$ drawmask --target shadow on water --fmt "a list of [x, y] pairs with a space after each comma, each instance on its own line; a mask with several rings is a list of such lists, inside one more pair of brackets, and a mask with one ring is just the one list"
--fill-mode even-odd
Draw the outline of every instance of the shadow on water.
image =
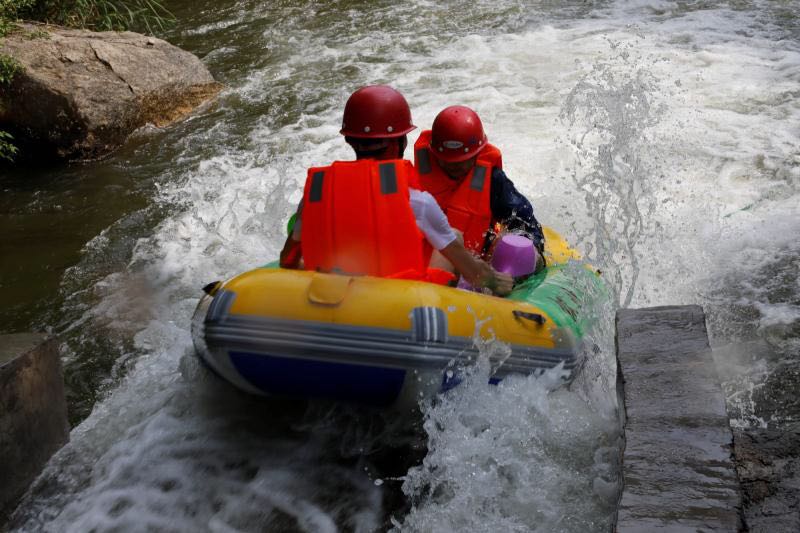
[[111, 369], [124, 367], [117, 360], [130, 351], [130, 340], [115, 339], [92, 323], [88, 313], [101, 295], [98, 282], [110, 274], [124, 270], [131, 259], [133, 249], [138, 240], [147, 237], [161, 221], [180, 206], [165, 206], [153, 200], [161, 186], [174, 180], [201, 155], [186, 156], [186, 133], [203, 125], [204, 116], [164, 130], [146, 128], [133, 135], [125, 145], [106, 159], [93, 162], [5, 169], [0, 177], [0, 227], [4, 228], [0, 246], [0, 285], [7, 302], [0, 310], [0, 332], [43, 331], [61, 337], [71, 423], [75, 424], [87, 416], [92, 405], [115, 379]]
[[146, 175], [139, 181], [122, 167], [110, 162], [47, 168], [7, 170], [0, 179], [0, 225], [3, 229], [3, 237], [0, 241], [0, 285], [8, 303], [0, 311], [0, 332], [22, 331], [41, 328], [43, 324], [42, 316], [48, 316], [63, 303], [63, 299], [56, 296], [64, 271], [78, 263], [85, 244], [121, 216], [147, 206], [151, 181]]

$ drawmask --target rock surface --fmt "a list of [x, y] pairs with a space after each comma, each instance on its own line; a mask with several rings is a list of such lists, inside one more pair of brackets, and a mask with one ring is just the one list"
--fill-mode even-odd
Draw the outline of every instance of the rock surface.
[[24, 68], [7, 87], [0, 87], [0, 127], [12, 132], [18, 143], [28, 150], [34, 149], [33, 157], [55, 157], [70, 160], [89, 160], [106, 155], [122, 144], [130, 133], [148, 123], [165, 126], [183, 118], [198, 106], [216, 95], [222, 89], [197, 57], [162, 40], [130, 32], [95, 32], [21, 23], [19, 30], [0, 41], [0, 52], [14, 57]]
[[800, 423], [789, 427], [777, 429], [759, 429], [734, 430], [735, 452], [735, 460], [744, 498], [744, 517], [749, 531], [773, 533], [788, 531], [800, 531]]

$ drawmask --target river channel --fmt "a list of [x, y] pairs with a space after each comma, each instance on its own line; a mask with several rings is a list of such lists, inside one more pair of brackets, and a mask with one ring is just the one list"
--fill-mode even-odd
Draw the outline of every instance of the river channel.
[[[800, 201], [800, 2], [742, 1], [527, 2], [519, 0], [428, 2], [351, 1], [177, 0], [168, 3], [179, 23], [161, 37], [198, 55], [226, 88], [216, 102], [171, 129], [144, 128], [107, 160], [58, 168], [7, 170], [0, 178], [0, 284], [7, 302], [0, 312], [0, 333], [37, 329], [60, 335], [71, 411], [72, 441], [55, 456], [13, 517], [13, 527], [22, 531], [607, 531], [619, 488], [612, 321], [615, 308], [678, 304], [703, 305], [734, 426], [780, 428], [800, 421]], [[202, 286], [275, 259], [283, 241], [285, 224], [300, 198], [306, 168], [351, 156], [339, 133], [343, 103], [354, 89], [369, 83], [389, 83], [407, 96], [416, 125], [426, 129], [443, 106], [462, 103], [479, 111], [491, 142], [502, 149], [505, 172], [532, 202], [538, 219], [561, 233], [603, 272], [613, 300], [598, 310], [593, 353], [572, 386], [564, 388], [556, 375], [509, 379], [500, 387], [488, 386], [480, 364], [472, 378], [413, 417], [318, 402], [255, 399], [233, 391], [205, 374], [193, 358], [188, 325]]]

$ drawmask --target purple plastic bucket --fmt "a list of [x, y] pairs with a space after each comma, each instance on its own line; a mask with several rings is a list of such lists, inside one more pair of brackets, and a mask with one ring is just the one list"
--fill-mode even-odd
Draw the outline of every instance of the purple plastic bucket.
[[520, 235], [507, 234], [502, 237], [495, 248], [492, 259], [492, 265], [495, 270], [502, 273], [508, 274], [514, 277], [526, 276], [534, 272], [537, 260], [537, 252], [532, 241], [528, 238]]
[[[496, 271], [510, 275], [515, 278], [528, 275], [534, 272], [536, 266], [538, 253], [532, 241], [526, 237], [518, 235], [508, 234], [502, 237], [495, 247], [491, 262], [492, 266]], [[462, 277], [456, 287], [468, 290], [476, 290]]]

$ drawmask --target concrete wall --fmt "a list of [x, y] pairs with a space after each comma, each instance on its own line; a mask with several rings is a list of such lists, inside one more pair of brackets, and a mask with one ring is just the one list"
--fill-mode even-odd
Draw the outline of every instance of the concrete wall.
[[731, 457], [733, 441], [724, 399], [711, 355], [702, 308], [694, 305], [633, 310], [620, 310], [617, 314], [617, 359], [625, 412], [625, 450], [623, 456], [623, 488], [618, 510], [616, 529], [619, 533], [659, 531], [680, 532], [716, 531], [741, 531], [744, 527], [741, 518], [741, 499], [737, 476]]
[[0, 335], [0, 524], [4, 523], [6, 517], [30, 483], [35, 479], [50, 456], [68, 441], [69, 429], [61, 364], [55, 340], [48, 341], [41, 334], [16, 334], [12, 335]]

